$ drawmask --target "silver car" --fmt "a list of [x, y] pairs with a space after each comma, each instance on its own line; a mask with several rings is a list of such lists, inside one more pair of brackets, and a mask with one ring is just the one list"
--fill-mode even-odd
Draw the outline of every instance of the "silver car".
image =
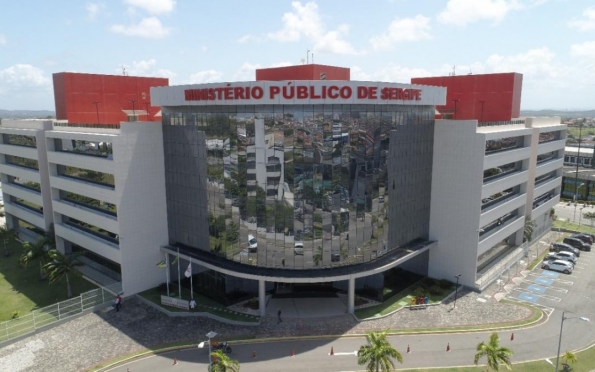
[[571, 262], [574, 265], [577, 261], [577, 257], [573, 253], [565, 251], [561, 251], [561, 252], [550, 253], [544, 258], [549, 261], [554, 260], [562, 260]]
[[542, 269], [548, 270], [552, 270], [562, 272], [566, 274], [571, 274], [573, 271], [573, 266], [570, 262], [561, 260], [556, 260], [552, 261], [548, 261], [543, 263], [542, 265]]

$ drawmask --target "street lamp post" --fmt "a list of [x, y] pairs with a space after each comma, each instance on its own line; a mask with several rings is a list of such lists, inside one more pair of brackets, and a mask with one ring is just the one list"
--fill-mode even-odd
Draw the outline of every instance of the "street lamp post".
[[579, 215], [579, 229], [581, 225], [582, 215], [582, 210], [585, 208], [580, 208]]
[[590, 322], [589, 318], [583, 317], [565, 317], [565, 311], [563, 311], [562, 314], [561, 324], [560, 329], [559, 342], [556, 362], [555, 371], [558, 372], [559, 363], [561, 347], [562, 336], [563, 328], [564, 321], [568, 319], [581, 319], [579, 320]]
[[457, 274], [459, 275], [455, 275], [456, 281], [455, 293], [454, 306], [453, 308], [456, 308], [456, 303], [458, 296], [458, 287], [459, 279], [461, 275], [462, 274]]
[[[212, 369], [212, 358], [211, 354], [212, 352], [211, 339], [217, 336], [217, 333], [212, 331], [210, 331], [210, 332], [206, 334], [206, 336], [208, 339], [207, 343], [208, 341], [209, 354], [208, 352], [209, 360], [209, 367], [208, 371], [211, 371]], [[204, 341], [200, 343], [198, 345], [199, 348], [203, 348], [205, 343]]]
[[[575, 223], [576, 219], [576, 215], [578, 200], [578, 189], [584, 185], [586, 184], [582, 183], [581, 184], [577, 184], [577, 186], [575, 192], [575, 205], [573, 217], [573, 223]], [[576, 183], [576, 180], [575, 181]]]
[[98, 101], [94, 101], [93, 103], [96, 107], [97, 120], [97, 124], [100, 124], [100, 120], [99, 116], [98, 105], [100, 102]]

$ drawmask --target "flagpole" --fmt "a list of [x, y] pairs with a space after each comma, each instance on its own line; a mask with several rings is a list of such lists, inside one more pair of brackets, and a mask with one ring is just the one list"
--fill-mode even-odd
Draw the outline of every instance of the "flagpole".
[[177, 249], [178, 258], [177, 267], [179, 269], [177, 269], [179, 289], [179, 297], [181, 300], [181, 287], [180, 270], [180, 263], [179, 246]]
[[165, 256], [166, 266], [166, 279], [167, 295], [169, 298], [170, 294], [169, 288], [170, 280], [170, 270], [169, 265], [170, 267], [169, 260], [169, 253], [166, 252], [166, 258]]
[[191, 299], [193, 299], [193, 286], [192, 269], [192, 264], [190, 261], [189, 266], [190, 264], [190, 273], [191, 289]]

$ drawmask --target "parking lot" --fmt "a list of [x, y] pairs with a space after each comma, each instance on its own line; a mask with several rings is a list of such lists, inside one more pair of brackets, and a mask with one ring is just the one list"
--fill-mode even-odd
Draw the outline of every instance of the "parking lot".
[[542, 263], [538, 264], [531, 272], [523, 272], [523, 278], [515, 280], [518, 285], [507, 295], [511, 299], [527, 302], [551, 310], [562, 307], [575, 301], [580, 298], [589, 298], [584, 290], [590, 280], [593, 269], [593, 258], [595, 253], [582, 251], [580, 256], [574, 267], [574, 271], [570, 274], [566, 274], [554, 271], [542, 269]]

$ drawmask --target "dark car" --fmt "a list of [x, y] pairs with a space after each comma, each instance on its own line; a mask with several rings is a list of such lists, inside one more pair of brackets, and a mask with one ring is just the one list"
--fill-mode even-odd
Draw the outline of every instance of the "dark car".
[[550, 250], [552, 252], [565, 252], [563, 251], [569, 252], [574, 254], [578, 257], [580, 257], [580, 250], [567, 244], [561, 243], [555, 243], [551, 245]]
[[566, 237], [568, 238], [564, 238], [563, 243], [567, 244], [580, 250], [587, 251], [591, 251], [591, 245], [587, 244], [580, 240], [576, 238]]
[[591, 244], [593, 243], [593, 239], [589, 235], [585, 234], [574, 234], [569, 237], [574, 238], [581, 240], [584, 243]]

